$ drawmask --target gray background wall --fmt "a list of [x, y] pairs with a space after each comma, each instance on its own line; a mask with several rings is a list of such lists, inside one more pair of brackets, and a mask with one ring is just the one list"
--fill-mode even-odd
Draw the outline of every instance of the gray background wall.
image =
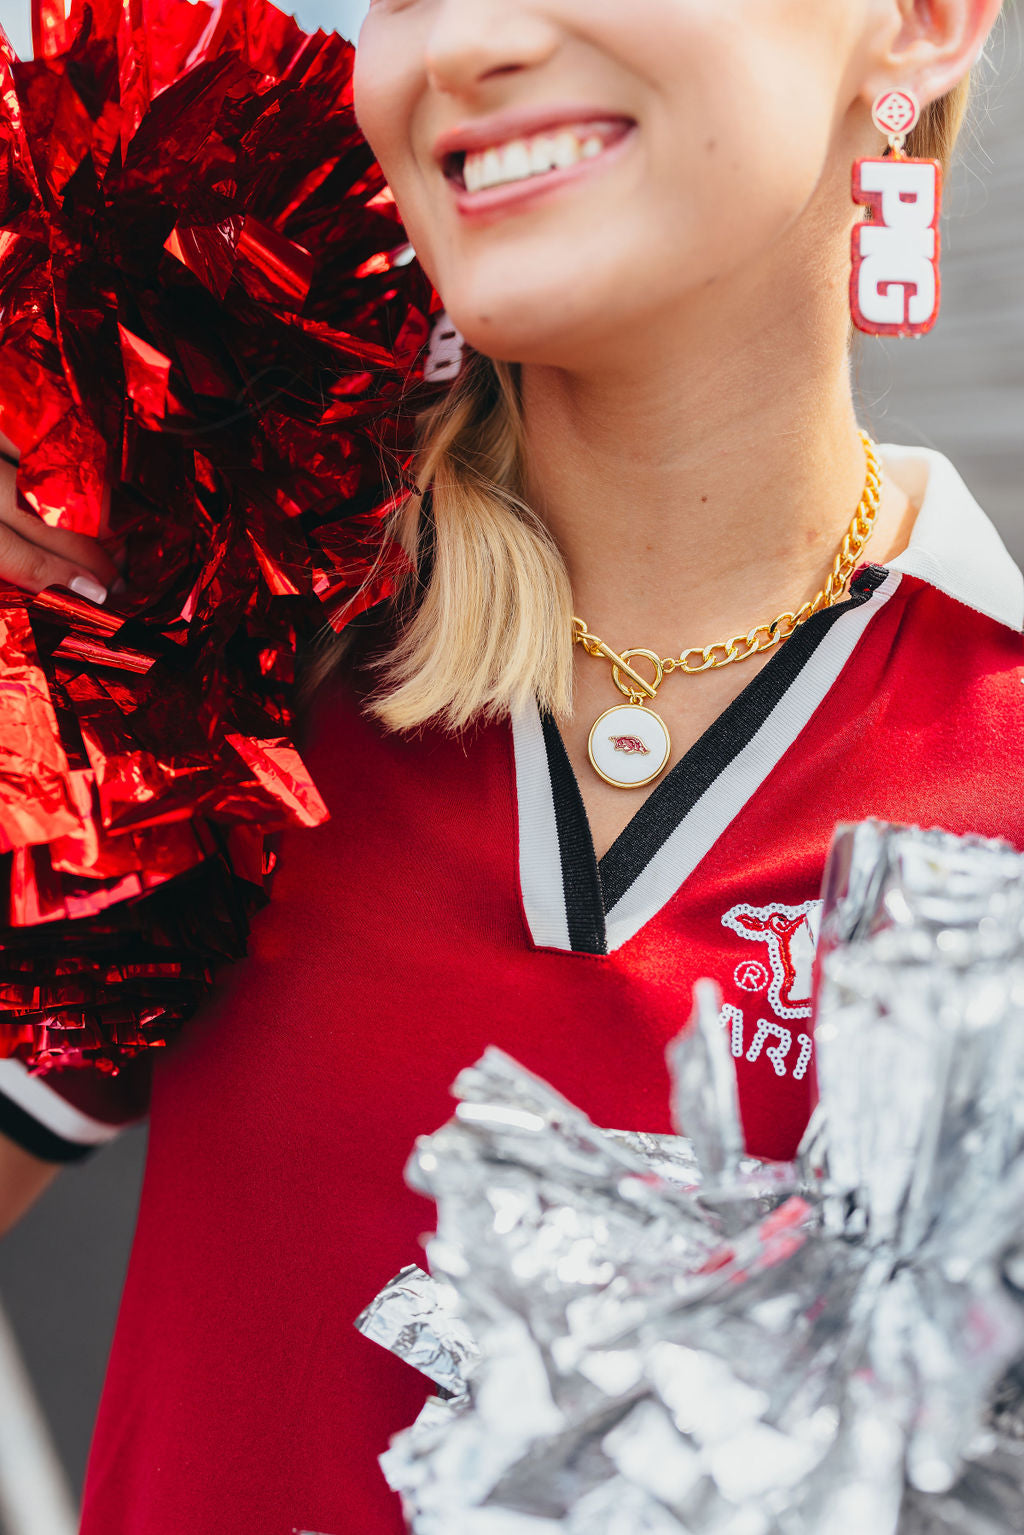
[[[991, 68], [948, 195], [945, 231], [944, 308], [937, 330], [919, 343], [862, 343], [855, 361], [864, 422], [880, 439], [936, 446], [951, 457], [999, 526], [1019, 561], [1024, 563], [1024, 57], [1019, 0], [1012, 0], [1003, 34], [991, 50]], [[134, 1129], [82, 1167], [67, 1169], [0, 1249], [0, 1289], [73, 1485], [79, 1488], [130, 1245], [145, 1154], [145, 1131]], [[307, 0], [297, 11], [304, 26], [333, 26], [353, 37], [366, 7], [358, 0]], [[27, 3], [0, 0], [0, 19], [22, 51], [28, 53]]]

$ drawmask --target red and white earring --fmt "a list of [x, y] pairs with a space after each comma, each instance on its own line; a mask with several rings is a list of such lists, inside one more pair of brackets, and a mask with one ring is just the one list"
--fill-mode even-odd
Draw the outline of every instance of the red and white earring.
[[941, 294], [940, 263], [940, 219], [943, 181], [942, 168], [937, 160], [908, 158], [903, 151], [906, 138], [920, 118], [920, 105], [911, 91], [895, 90], [884, 93], [875, 101], [872, 116], [877, 129], [888, 137], [891, 154], [883, 158], [858, 158], [853, 167], [853, 201], [869, 206], [868, 216], [854, 228], [852, 243], [851, 310], [855, 327], [868, 334], [907, 337], [921, 336], [932, 328], [939, 314]]

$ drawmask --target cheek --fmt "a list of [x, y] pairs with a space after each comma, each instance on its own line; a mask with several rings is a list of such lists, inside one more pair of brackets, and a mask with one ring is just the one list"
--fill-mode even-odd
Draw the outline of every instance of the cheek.
[[747, 27], [677, 30], [666, 40], [672, 46], [657, 78], [656, 103], [649, 125], [649, 217], [661, 227], [660, 267], [674, 254], [679, 277], [699, 283], [768, 251], [775, 239], [796, 220], [814, 197], [829, 158], [838, 85], [836, 64], [830, 61], [821, 34], [801, 40], [791, 28], [760, 28], [752, 21]]
[[821, 172], [821, 158], [806, 141], [794, 143], [785, 133], [761, 132], [755, 135], [737, 131], [733, 122], [705, 123], [693, 137], [684, 166], [661, 179], [667, 184], [664, 213], [670, 243], [700, 266], [702, 255], [716, 267], [723, 261], [731, 265], [755, 257], [784, 229], [797, 219], [813, 195]]
[[432, 270], [431, 210], [422, 172], [411, 147], [416, 131], [416, 113], [422, 100], [422, 84], [417, 64], [420, 56], [411, 41], [400, 48], [390, 39], [377, 38], [372, 16], [365, 24], [355, 58], [353, 82], [354, 102], [358, 124], [386, 178], [409, 237], [429, 274]]
[[354, 106], [358, 123], [396, 196], [403, 180], [408, 181], [412, 168], [412, 152], [410, 146], [411, 116], [415, 100], [416, 82], [415, 71], [400, 63], [404, 50], [385, 46], [383, 37], [379, 40], [371, 19], [364, 26], [355, 56], [353, 79]]

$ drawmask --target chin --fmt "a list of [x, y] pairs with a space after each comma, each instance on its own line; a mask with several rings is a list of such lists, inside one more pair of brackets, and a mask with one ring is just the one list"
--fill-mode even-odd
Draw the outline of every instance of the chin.
[[499, 361], [570, 367], [592, 349], [605, 307], [601, 305], [593, 311], [575, 302], [571, 316], [566, 314], [566, 291], [572, 291], [570, 283], [555, 302], [550, 296], [527, 291], [511, 294], [507, 290], [491, 305], [456, 300], [446, 304], [447, 313], [466, 341], [474, 350]]
[[564, 337], [511, 327], [507, 329], [496, 327], [470, 327], [466, 329], [456, 324], [470, 347], [495, 361], [517, 364], [572, 368], [580, 355], [579, 349]]
[[544, 337], [535, 324], [523, 324], [521, 317], [506, 313], [507, 305], [504, 301], [489, 311], [482, 312], [476, 307], [458, 303], [446, 305], [447, 314], [472, 349], [499, 361], [515, 362], [529, 359], [538, 343], [543, 343]]

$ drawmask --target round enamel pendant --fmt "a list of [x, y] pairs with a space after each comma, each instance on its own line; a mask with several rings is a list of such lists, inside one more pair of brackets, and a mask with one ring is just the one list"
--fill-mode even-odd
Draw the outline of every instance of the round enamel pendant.
[[671, 751], [671, 743], [668, 729], [661, 717], [648, 708], [632, 704], [625, 704], [609, 709], [597, 719], [590, 732], [588, 751], [593, 768], [608, 784], [625, 789], [643, 786], [653, 781], [667, 765]]

